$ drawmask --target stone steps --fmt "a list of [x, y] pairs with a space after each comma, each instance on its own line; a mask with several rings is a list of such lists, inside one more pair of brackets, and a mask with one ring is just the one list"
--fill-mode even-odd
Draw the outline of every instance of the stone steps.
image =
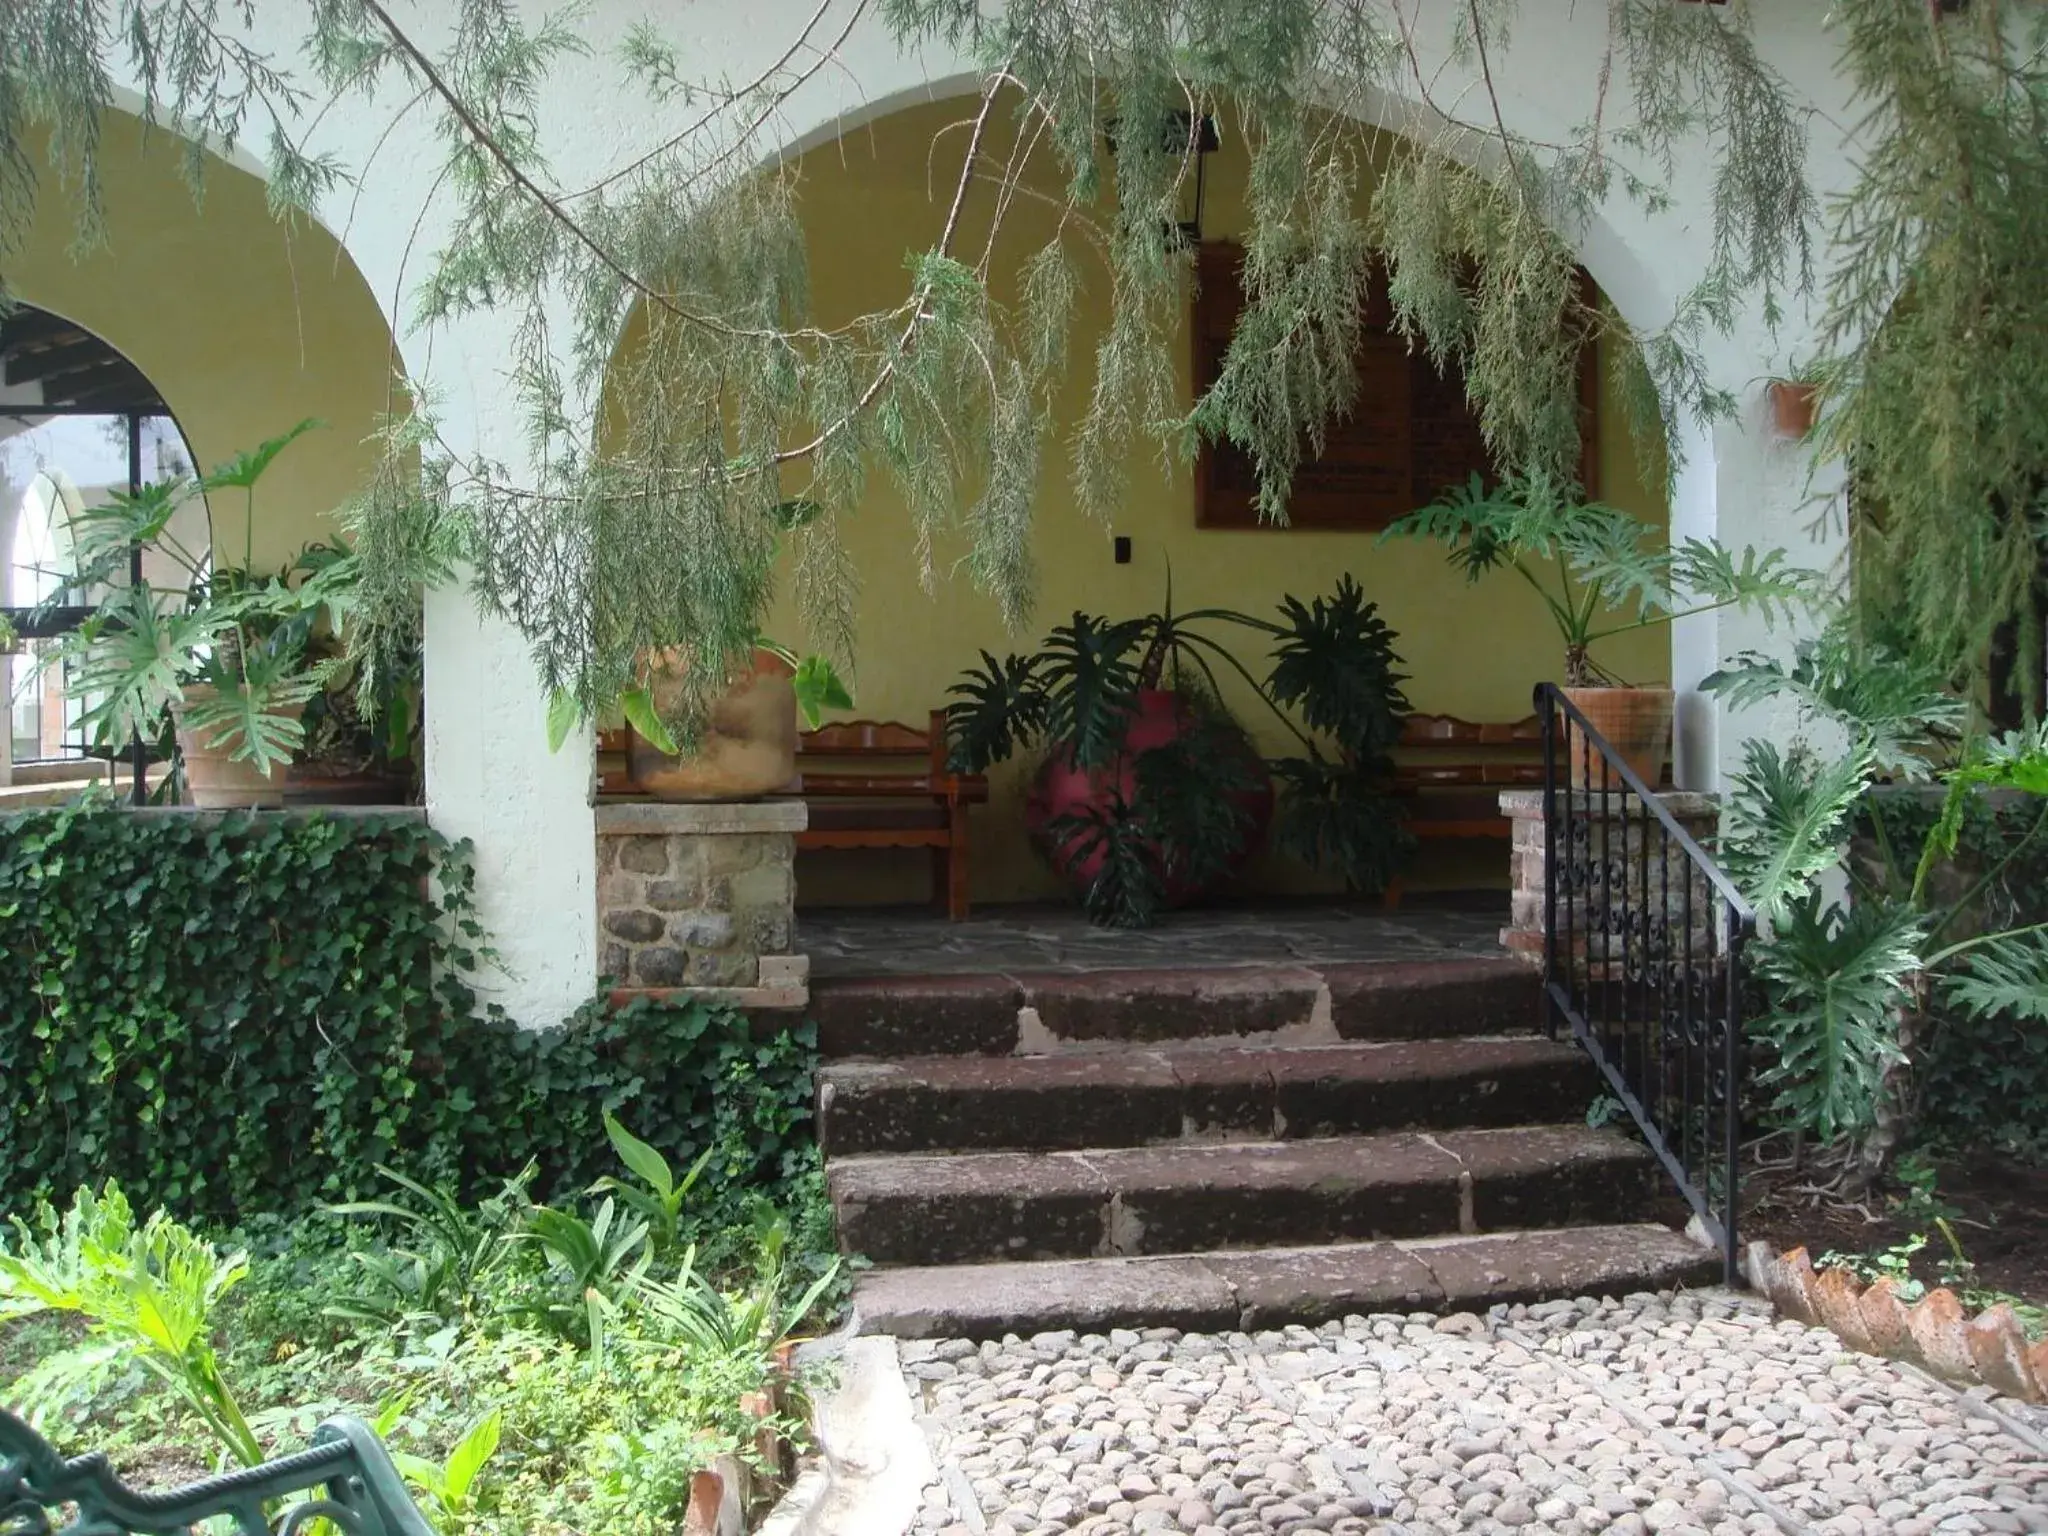
[[1064, 1329], [1095, 1333], [1118, 1327], [1162, 1326], [1209, 1332], [1264, 1329], [1352, 1314], [1481, 1311], [1490, 1305], [1715, 1283], [1719, 1276], [1719, 1258], [1660, 1225], [1636, 1224], [1298, 1248], [1114, 1258], [877, 1269], [864, 1273], [855, 1284], [854, 1305], [859, 1329], [911, 1337], [987, 1338]]
[[946, 1150], [1072, 1150], [1134, 1146], [1185, 1140], [1279, 1140], [1358, 1135], [1417, 1126], [1484, 1127], [1567, 1120], [1581, 1115], [1596, 1094], [1596, 1077], [1582, 1052], [1537, 1035], [1257, 1049], [1152, 1048], [1028, 1056], [933, 1056], [894, 1061], [859, 1059], [828, 1064], [820, 1074], [819, 1133], [830, 1156]]
[[1535, 1023], [1540, 983], [1534, 970], [1518, 960], [1477, 958], [1441, 961], [1047, 973], [814, 978], [810, 1007], [825, 1058], [1037, 1054], [1079, 1050], [1114, 1050], [1134, 1044], [1273, 1045], [1446, 1038], [1527, 1030]]
[[842, 1247], [871, 1263], [855, 1284], [862, 1327], [931, 1336], [1156, 1325], [1234, 1329], [1378, 1310], [1431, 1311], [1594, 1291], [1624, 1292], [1715, 1278], [1717, 1258], [1662, 1227], [1640, 1225], [1660, 1176], [1647, 1150], [1619, 1130], [1583, 1124], [1599, 1078], [1576, 1048], [1539, 1036], [1539, 978], [1522, 962], [1475, 957], [1434, 961], [819, 980], [812, 997], [826, 1063], [819, 1075], [819, 1127]]
[[1061, 1152], [992, 1152], [832, 1157], [826, 1165], [842, 1244], [879, 1265], [958, 1264], [1006, 1260], [1126, 1256], [1493, 1231], [1635, 1217], [1648, 1194], [1649, 1153], [1612, 1130], [1589, 1130], [1581, 1124], [1217, 1144], [1188, 1143]]

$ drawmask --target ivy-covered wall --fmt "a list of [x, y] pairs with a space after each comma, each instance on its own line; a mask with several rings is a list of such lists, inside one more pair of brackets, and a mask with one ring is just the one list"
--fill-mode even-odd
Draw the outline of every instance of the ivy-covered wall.
[[0, 1211], [112, 1175], [139, 1201], [226, 1220], [369, 1192], [381, 1163], [473, 1191], [536, 1162], [539, 1193], [611, 1170], [600, 1115], [607, 1108], [676, 1159], [716, 1146], [712, 1177], [741, 1184], [782, 1176], [807, 1147], [815, 1034], [804, 1027], [756, 1037], [741, 1014], [694, 1005], [586, 1006], [556, 1029], [528, 1030], [479, 1005], [470, 983], [491, 957], [474, 915], [467, 853], [406, 814], [330, 816], [129, 812], [95, 804], [0, 819]]

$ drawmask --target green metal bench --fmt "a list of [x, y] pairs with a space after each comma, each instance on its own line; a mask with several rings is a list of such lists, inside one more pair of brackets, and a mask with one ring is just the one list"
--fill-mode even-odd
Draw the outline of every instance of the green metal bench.
[[[347, 1536], [435, 1536], [434, 1529], [411, 1501], [393, 1461], [370, 1428], [354, 1418], [338, 1417], [320, 1423], [307, 1449], [177, 1488], [146, 1493], [126, 1486], [98, 1452], [66, 1459], [20, 1418], [0, 1408], [0, 1536], [179, 1536], [200, 1521], [227, 1516], [240, 1536], [295, 1536], [315, 1520], [326, 1520]], [[53, 1521], [67, 1505], [76, 1511], [72, 1523], [59, 1527]], [[301, 1492], [309, 1496], [276, 1509], [267, 1506]]]

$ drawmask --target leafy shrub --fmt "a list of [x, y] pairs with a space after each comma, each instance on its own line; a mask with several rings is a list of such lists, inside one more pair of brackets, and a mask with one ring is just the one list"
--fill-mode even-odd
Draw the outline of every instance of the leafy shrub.
[[[2048, 1160], [2048, 1029], [2008, 1010], [1993, 1010], [1981, 1015], [1936, 997], [1921, 1048], [1918, 1136], [1938, 1146], [1997, 1150]], [[1950, 896], [1967, 900], [1966, 931], [2013, 929], [2048, 921], [2048, 836], [2042, 835], [2043, 806], [2037, 798], [1972, 795], [1964, 803], [1953, 868], [1944, 873]], [[1927, 838], [1941, 806], [1932, 796], [1882, 791], [1866, 798], [1856, 813], [1856, 847], [1860, 862], [1876, 864], [1886, 849], [1908, 860]]]
[[815, 1156], [809, 1132], [816, 1032], [806, 1025], [759, 1040], [736, 1010], [638, 1000], [615, 1011], [594, 1000], [557, 1028], [531, 1031], [480, 1005], [470, 983], [491, 957], [482, 947], [467, 853], [409, 816], [140, 815], [99, 804], [28, 813], [0, 821], [0, 1142], [0, 1205], [17, 1208], [113, 1177], [138, 1201], [221, 1222], [387, 1193], [374, 1170], [381, 1165], [471, 1200], [533, 1163], [535, 1198], [581, 1188], [615, 1167], [602, 1116], [615, 1111], [680, 1167], [709, 1154], [704, 1180], [723, 1199], [801, 1177]]

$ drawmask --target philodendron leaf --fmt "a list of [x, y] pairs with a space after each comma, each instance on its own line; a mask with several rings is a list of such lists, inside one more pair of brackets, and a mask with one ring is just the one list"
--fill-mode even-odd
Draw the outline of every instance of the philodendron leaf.
[[582, 717], [582, 710], [573, 695], [566, 690], [557, 689], [551, 695], [548, 706], [546, 723], [548, 744], [551, 752], [558, 752]]
[[324, 425], [319, 419], [310, 417], [301, 420], [285, 432], [241, 453], [217, 466], [203, 477], [201, 484], [207, 490], [252, 488], [267, 468], [286, 447], [308, 432]]
[[828, 658], [814, 654], [801, 659], [794, 671], [793, 685], [800, 713], [807, 727], [817, 729], [825, 708], [845, 709], [853, 706], [854, 701], [849, 689]]
[[633, 688], [622, 693], [619, 701], [622, 712], [630, 726], [659, 752], [671, 756], [679, 754], [679, 748], [655, 706], [651, 692], [645, 688]]

